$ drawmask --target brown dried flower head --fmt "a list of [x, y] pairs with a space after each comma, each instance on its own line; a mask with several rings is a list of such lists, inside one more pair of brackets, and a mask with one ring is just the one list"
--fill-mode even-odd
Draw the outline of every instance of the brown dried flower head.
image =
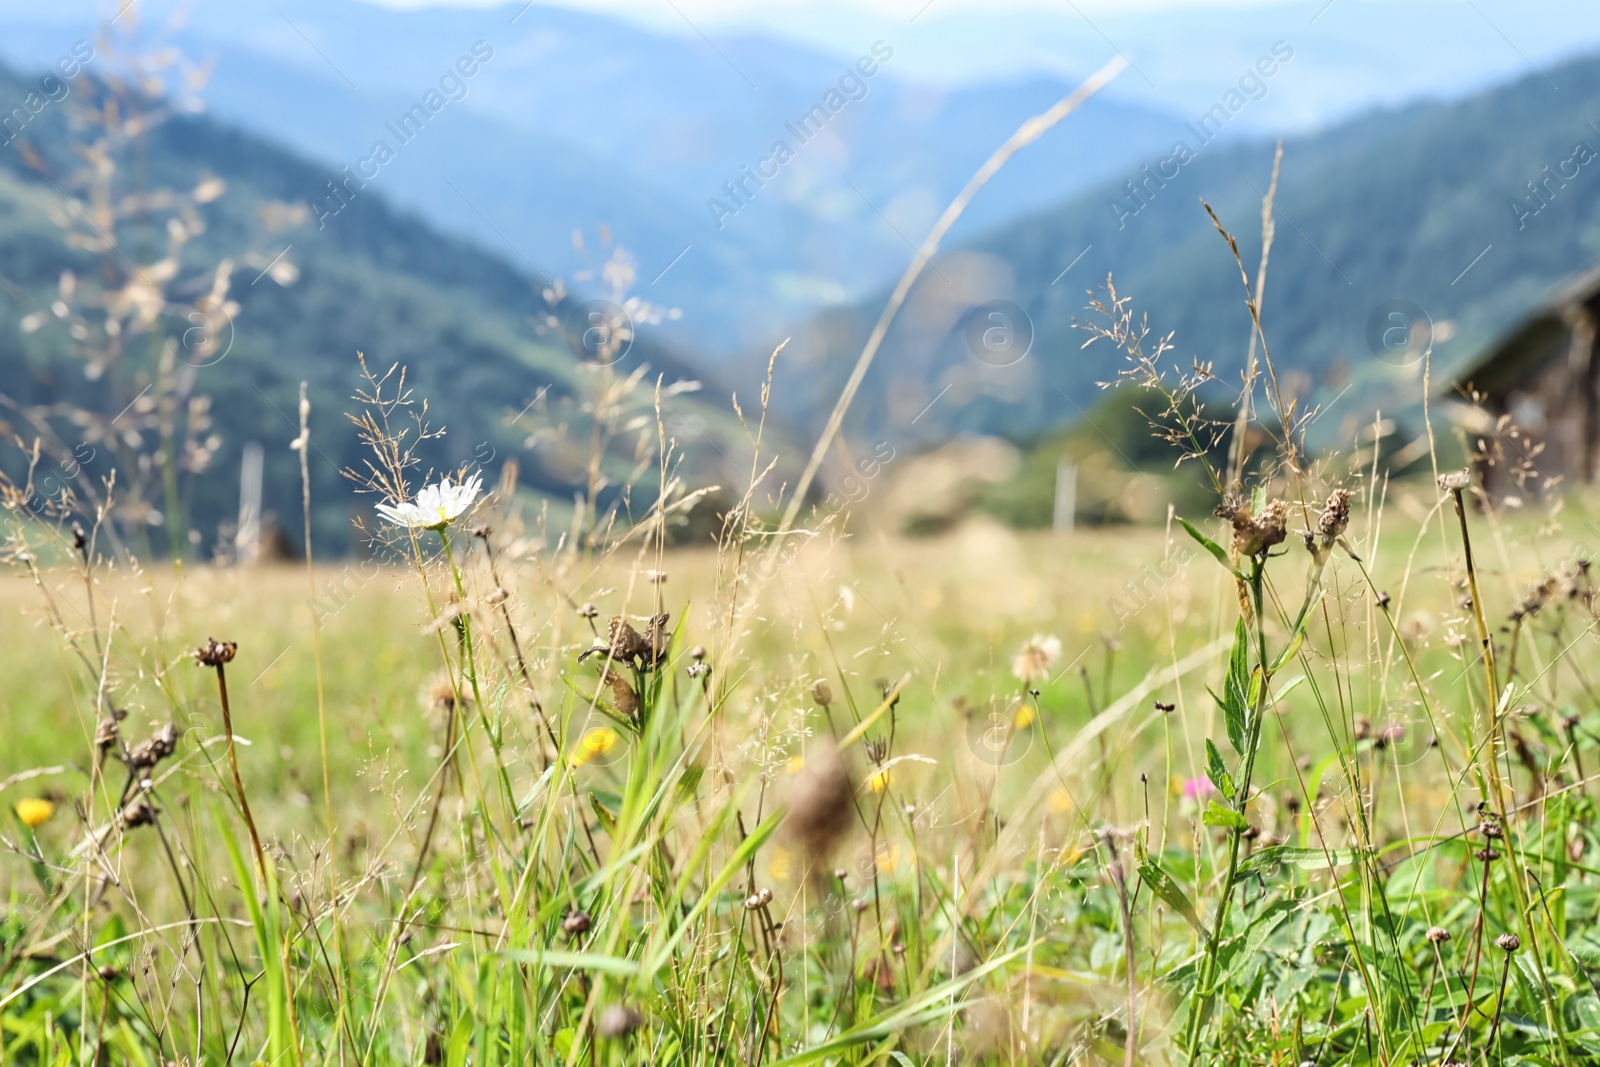
[[1348, 526], [1350, 515], [1350, 491], [1340, 488], [1332, 491], [1318, 519], [1318, 530], [1326, 547], [1342, 536]]
[[1431, 943], [1436, 944], [1440, 944], [1451, 940], [1451, 935], [1449, 931], [1440, 926], [1432, 926], [1427, 931], [1425, 937]]
[[671, 636], [667, 626], [669, 613], [662, 613], [650, 616], [643, 634], [639, 633], [624, 616], [613, 616], [610, 621], [607, 640], [580, 653], [579, 662], [601, 653], [607, 653], [610, 660], [645, 670], [657, 667], [666, 657]]
[[462, 706], [471, 705], [471, 694], [456, 685], [449, 674], [441, 673], [426, 683], [419, 693], [420, 704], [426, 712], [451, 712], [457, 708], [458, 697]]
[[124, 807], [121, 813], [121, 822], [124, 828], [130, 829], [149, 824], [153, 822], [157, 813], [153, 805], [145, 798], [141, 796], [135, 799]]
[[178, 734], [175, 724], [169, 721], [153, 736], [133, 747], [129, 754], [129, 762], [132, 768], [144, 770], [153, 767], [161, 760], [174, 753]]
[[606, 669], [602, 679], [612, 690], [612, 702], [619, 713], [628, 718], [633, 718], [640, 706], [640, 700], [632, 685], [620, 674], [614, 670]]
[[1517, 951], [1520, 947], [1520, 939], [1516, 934], [1510, 933], [1506, 933], [1497, 938], [1496, 943], [1498, 947], [1509, 954]]
[[194, 655], [197, 663], [203, 666], [219, 668], [233, 660], [237, 650], [237, 642], [220, 642], [214, 638], [208, 638], [206, 642], [195, 650]]
[[126, 714], [115, 710], [112, 715], [100, 719], [97, 723], [94, 738], [94, 745], [102, 754], [117, 743], [120, 736], [120, 719]]
[[1254, 514], [1251, 503], [1236, 494], [1230, 494], [1215, 510], [1216, 515], [1231, 521], [1233, 528], [1232, 547], [1237, 558], [1256, 558], [1283, 541], [1287, 535], [1287, 506], [1282, 500], [1273, 500], [1266, 505], [1259, 516]]
[[852, 800], [854, 789], [842, 755], [834, 741], [824, 740], [813, 746], [803, 759], [800, 769], [791, 779], [788, 800], [789, 813], [787, 821], [788, 832], [815, 861], [829, 854], [849, 827], [853, 813]]

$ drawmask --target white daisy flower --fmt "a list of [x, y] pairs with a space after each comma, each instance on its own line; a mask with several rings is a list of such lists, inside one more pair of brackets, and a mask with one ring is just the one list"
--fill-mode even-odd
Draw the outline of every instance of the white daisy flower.
[[379, 504], [376, 509], [392, 523], [415, 529], [442, 530], [468, 512], [481, 492], [481, 475], [475, 475], [471, 479], [453, 486], [448, 476], [438, 484], [424, 487], [413, 501], [394, 504]]
[[1055, 635], [1035, 634], [1023, 646], [1013, 661], [1013, 674], [1024, 683], [1032, 683], [1049, 678], [1062, 653], [1062, 644]]

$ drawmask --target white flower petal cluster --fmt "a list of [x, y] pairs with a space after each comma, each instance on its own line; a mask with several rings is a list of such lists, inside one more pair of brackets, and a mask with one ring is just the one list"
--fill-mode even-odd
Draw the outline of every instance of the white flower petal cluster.
[[414, 501], [377, 505], [378, 512], [392, 523], [413, 529], [442, 530], [468, 512], [481, 492], [481, 475], [475, 475], [469, 480], [453, 485], [447, 476], [439, 484], [423, 487]]

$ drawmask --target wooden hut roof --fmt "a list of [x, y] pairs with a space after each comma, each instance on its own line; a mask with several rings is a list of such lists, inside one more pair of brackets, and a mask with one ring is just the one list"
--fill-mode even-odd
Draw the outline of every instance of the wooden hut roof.
[[1600, 265], [1572, 276], [1556, 288], [1545, 302], [1489, 344], [1461, 371], [1455, 374], [1451, 392], [1458, 385], [1470, 384], [1491, 395], [1503, 395], [1551, 360], [1566, 355], [1566, 338], [1573, 305], [1593, 305], [1600, 302]]

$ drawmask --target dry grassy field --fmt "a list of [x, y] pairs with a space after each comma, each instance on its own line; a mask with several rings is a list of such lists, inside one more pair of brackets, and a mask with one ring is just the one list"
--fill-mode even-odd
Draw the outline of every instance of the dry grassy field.
[[[1331, 530], [1320, 500], [1276, 512], [1292, 532], [1272, 545], [1272, 509], [1194, 521], [1222, 559], [1178, 525], [1026, 535], [976, 520], [931, 540], [832, 525], [774, 554], [756, 540], [665, 551], [646, 538], [575, 551], [489, 499], [456, 523], [416, 531], [412, 564], [353, 563], [304, 568], [141, 567], [73, 554], [70, 531], [33, 528], [4, 585], [6, 859], [0, 985], [5, 1062], [527, 1063], [1210, 1062], [1286, 1063], [1585, 1062], [1600, 1052], [1592, 774], [1597, 751], [1588, 511], [1578, 497], [1557, 514], [1463, 508], [1474, 554], [1470, 573], [1452, 490], [1424, 483], [1357, 487], [1345, 528]], [[1486, 676], [1479, 621], [1494, 646]]]

